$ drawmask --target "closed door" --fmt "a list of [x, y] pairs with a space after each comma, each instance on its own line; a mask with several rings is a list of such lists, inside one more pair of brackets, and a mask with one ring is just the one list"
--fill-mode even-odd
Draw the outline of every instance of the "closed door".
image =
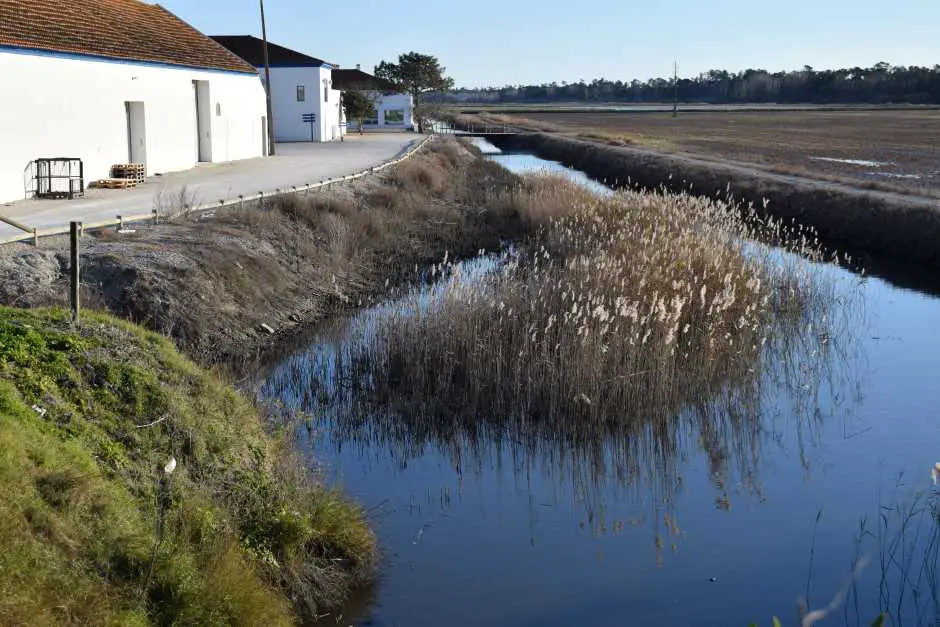
[[211, 129], [212, 121], [210, 103], [211, 105], [209, 81], [193, 81], [195, 118], [196, 118], [196, 138], [197, 162], [212, 162], [212, 152]]
[[140, 163], [146, 166], [147, 160], [146, 120], [145, 109], [145, 103], [141, 102], [125, 102], [127, 122], [128, 150], [128, 161], [131, 163]]

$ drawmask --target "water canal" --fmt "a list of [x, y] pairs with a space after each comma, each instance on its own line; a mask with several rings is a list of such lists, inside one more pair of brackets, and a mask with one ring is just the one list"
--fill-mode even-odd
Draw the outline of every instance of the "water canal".
[[[797, 352], [791, 367], [807, 376], [767, 384], [749, 422], [720, 417], [710, 426], [678, 415], [665, 448], [660, 440], [622, 440], [612, 435], [590, 443], [540, 436], [537, 447], [507, 426], [501, 429], [436, 428], [380, 407], [366, 411], [337, 386], [339, 371], [353, 367], [349, 358], [396, 304], [388, 303], [335, 322], [268, 372], [259, 394], [310, 416], [298, 435], [299, 447], [322, 467], [328, 478], [368, 508], [385, 554], [379, 581], [357, 608], [352, 608], [338, 623], [384, 626], [567, 625], [769, 625], [774, 614], [786, 624], [799, 624], [798, 598], [806, 598], [811, 610], [826, 606], [843, 592], [840, 604], [820, 625], [869, 624], [882, 610], [892, 614], [887, 624], [933, 624], [938, 618], [936, 522], [931, 518], [931, 469], [940, 455], [940, 299], [830, 266], [815, 267], [852, 294], [842, 333], [825, 359]], [[430, 303], [455, 280], [469, 287], [508, 260], [509, 254], [478, 260], [422, 289], [416, 302]], [[516, 173], [560, 172], [602, 191], [582, 174], [530, 155], [504, 154], [485, 146], [490, 158]]]

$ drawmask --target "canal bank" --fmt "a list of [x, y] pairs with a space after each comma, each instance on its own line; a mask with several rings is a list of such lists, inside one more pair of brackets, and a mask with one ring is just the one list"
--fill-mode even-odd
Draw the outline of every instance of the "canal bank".
[[916, 265], [932, 273], [940, 266], [940, 203], [935, 199], [859, 188], [841, 184], [773, 173], [728, 162], [700, 159], [690, 155], [671, 155], [629, 147], [612, 146], [551, 133], [520, 132], [516, 134], [492, 137], [493, 143], [510, 152], [526, 152], [570, 166], [612, 186], [625, 186], [693, 193], [714, 197], [732, 196], [755, 207], [760, 213], [812, 227], [826, 244], [860, 257], [864, 265], [890, 260], [903, 265]]
[[[141, 223], [128, 230], [102, 229], [87, 232], [81, 241], [83, 299], [86, 307], [104, 309], [172, 338], [183, 351], [199, 363], [243, 368], [274, 345], [291, 342], [295, 333], [335, 313], [367, 303], [398, 284], [413, 281], [420, 270], [449, 253], [452, 258], [498, 247], [501, 241], [518, 236], [521, 226], [503, 191], [512, 186], [514, 177], [494, 164], [488, 164], [453, 139], [434, 139], [413, 157], [382, 172], [325, 188], [237, 206], [184, 215], [156, 224]], [[25, 307], [64, 306], [68, 301], [68, 238], [43, 238], [37, 247], [17, 243], [0, 248], [0, 303]]]
[[[337, 368], [398, 304], [395, 299], [332, 324], [262, 377], [261, 397], [312, 412], [314, 418], [300, 430], [299, 448], [319, 460], [332, 478], [373, 511], [385, 557], [379, 584], [353, 615], [357, 624], [464, 625], [621, 625], [627, 616], [635, 624], [767, 625], [775, 613], [787, 624], [798, 622], [797, 598], [805, 597], [810, 607], [822, 607], [839, 594], [859, 558], [869, 558], [837, 613], [850, 624], [868, 624], [884, 610], [898, 623], [925, 624], [932, 619], [930, 565], [930, 526], [921, 526], [918, 544], [893, 543], [903, 532], [913, 537], [913, 527], [902, 522], [928, 488], [937, 432], [932, 410], [940, 404], [930, 361], [940, 348], [933, 327], [940, 314], [940, 299], [820, 264], [813, 269], [848, 286], [854, 300], [841, 302], [840, 315], [850, 319], [845, 335], [819, 341], [840, 348], [822, 362], [808, 352], [790, 365], [807, 378], [794, 385], [768, 380], [747, 439], [720, 420], [683, 424], [668, 447], [653, 446], [649, 439], [632, 440], [647, 454], [623, 457], [626, 443], [608, 436], [577, 446], [559, 435], [532, 449], [510, 423], [489, 432], [455, 420], [452, 428], [428, 428], [406, 416], [396, 416], [394, 396], [377, 411], [351, 411], [352, 393], [331, 390]], [[519, 174], [547, 172], [587, 181], [585, 175], [529, 154], [491, 154], [490, 159]], [[446, 280], [417, 301], [453, 292]], [[894, 561], [903, 545], [909, 562]]]
[[[492, 155], [488, 163], [467, 152], [452, 153], [459, 167], [445, 168], [449, 148], [432, 157], [439, 167], [392, 173], [378, 185], [352, 189], [346, 197], [266, 208], [256, 214], [211, 217], [131, 242], [106, 232], [93, 256], [118, 268], [132, 267], [136, 259], [187, 259], [168, 268], [157, 286], [145, 274], [103, 296], [109, 301], [129, 287], [150, 289], [147, 311], [157, 311], [170, 294], [181, 301], [158, 320], [206, 320], [188, 335], [168, 326], [175, 339], [204, 338], [191, 346], [294, 347], [260, 382], [261, 398], [289, 417], [311, 409], [311, 420], [298, 423], [295, 445], [307, 461], [366, 508], [385, 554], [380, 578], [361, 614], [341, 613], [349, 622], [426, 625], [623, 624], [625, 615], [638, 624], [729, 625], [767, 622], [772, 613], [795, 617], [796, 596], [807, 596], [812, 608], [826, 604], [842, 587], [857, 554], [870, 556], [872, 565], [857, 583], [859, 620], [896, 605], [908, 616], [928, 616], [930, 610], [909, 605], [929, 594], [898, 596], [898, 572], [877, 538], [895, 538], [896, 526], [875, 529], [878, 516], [926, 486], [937, 434], [931, 411], [940, 404], [932, 379], [932, 359], [940, 349], [933, 329], [940, 313], [937, 299], [823, 265], [813, 267], [858, 288], [863, 305], [844, 314], [854, 321], [849, 338], [814, 337], [814, 346], [838, 345], [840, 350], [823, 360], [807, 351], [791, 364], [799, 386], [766, 382], [759, 410], [748, 412], [745, 430], [727, 428], [733, 416], [660, 423], [667, 439], [545, 438], [541, 447], [523, 447], [513, 424], [478, 431], [472, 423], [451, 421], [457, 429], [429, 429], [389, 411], [343, 414], [348, 407], [333, 404], [331, 356], [343, 356], [398, 300], [386, 298], [393, 287], [438, 282], [444, 260], [498, 250], [528, 233], [510, 201], [520, 181], [500, 166], [522, 175], [548, 170], [586, 182], [587, 176], [528, 154]], [[359, 228], [380, 253], [367, 258], [341, 234]], [[299, 339], [298, 330], [341, 315], [308, 339]], [[280, 278], [295, 273], [296, 286], [284, 291]], [[353, 397], [352, 388], [338, 388], [343, 399]], [[207, 278], [191, 269], [203, 262]], [[358, 310], [352, 325], [342, 314]]]

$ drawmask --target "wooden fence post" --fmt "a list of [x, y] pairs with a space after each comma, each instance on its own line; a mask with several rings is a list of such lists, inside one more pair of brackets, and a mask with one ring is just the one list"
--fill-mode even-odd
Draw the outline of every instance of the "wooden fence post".
[[80, 314], [80, 273], [79, 236], [79, 222], [73, 220], [70, 224], [70, 299], [73, 323], [78, 323]]

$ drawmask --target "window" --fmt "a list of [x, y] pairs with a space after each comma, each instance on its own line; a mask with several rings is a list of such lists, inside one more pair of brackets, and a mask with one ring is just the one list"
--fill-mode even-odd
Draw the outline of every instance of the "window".
[[324, 102], [329, 102], [329, 89], [330, 89], [328, 84], [325, 84], [324, 89]]
[[305, 85], [298, 85], [296, 89], [296, 98], [297, 102], [305, 102]]
[[216, 109], [216, 115], [217, 117], [221, 117], [222, 113], [221, 104], [217, 102]]
[[386, 124], [404, 124], [404, 109], [396, 109], [394, 110], [385, 110], [385, 120]]

